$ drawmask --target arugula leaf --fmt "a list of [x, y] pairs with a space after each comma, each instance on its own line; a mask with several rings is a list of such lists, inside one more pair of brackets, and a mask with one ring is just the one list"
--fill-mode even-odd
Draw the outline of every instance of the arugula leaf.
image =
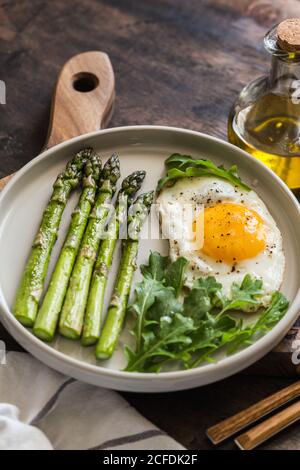
[[[261, 310], [259, 318], [253, 323], [244, 325], [243, 320], [229, 315], [226, 311], [235, 310], [252, 311], [262, 307], [261, 297], [263, 292], [261, 279], [253, 279], [250, 275], [246, 275], [241, 284], [234, 283], [232, 287], [231, 298], [226, 298], [222, 292], [222, 286], [215, 278], [210, 276], [197, 279], [187, 294], [183, 289], [184, 274], [187, 262], [183, 257], [173, 263], [168, 259], [155, 252], [150, 254], [148, 265], [142, 266], [143, 280], [135, 286], [134, 300], [128, 309], [135, 315], [135, 326], [133, 331], [136, 341], [136, 347], [134, 352], [129, 346], [124, 347], [129, 362], [125, 370], [132, 371], [159, 372], [169, 361], [178, 363], [187, 368], [195, 367], [206, 361], [213, 361], [217, 350], [223, 349], [229, 354], [249, 345], [273, 327], [283, 316], [288, 309], [289, 303], [282, 293], [278, 292], [273, 293], [268, 307]], [[183, 159], [182, 165], [186, 164]]]
[[186, 258], [180, 257], [175, 261], [169, 265], [166, 270], [165, 279], [166, 285], [174, 288], [176, 297], [178, 297], [181, 292], [185, 279], [185, 273], [188, 262]]
[[212, 306], [211, 305], [211, 301], [210, 297], [206, 295], [205, 291], [202, 289], [192, 289], [189, 293], [184, 299], [184, 311], [185, 315], [193, 318], [197, 321], [201, 320], [204, 315], [211, 310]]
[[203, 159], [194, 159], [186, 155], [174, 154], [167, 159], [165, 163], [167, 170], [167, 174], [159, 180], [157, 187], [157, 192], [160, 192], [163, 187], [167, 184], [174, 184], [177, 179], [185, 177], [213, 176], [230, 181], [233, 184], [245, 190], [249, 191], [251, 188], [243, 182], [238, 175], [236, 164], [227, 169], [222, 165], [217, 167], [212, 161]]
[[261, 279], [253, 278], [255, 279], [252, 278], [250, 274], [246, 274], [241, 284], [233, 283], [232, 288], [232, 292], [233, 298], [235, 298], [239, 297], [241, 292], [243, 291], [250, 296], [251, 295], [260, 295], [262, 292], [262, 287], [263, 283]]
[[[287, 311], [289, 306], [289, 302], [281, 292], [274, 292], [269, 307], [264, 310], [256, 322], [244, 327], [241, 319], [234, 325], [227, 324], [231, 327], [225, 330], [219, 337], [216, 330], [215, 339], [216, 339], [215, 343], [210, 345], [200, 341], [198, 343], [194, 340], [190, 349], [194, 351], [200, 350], [203, 345], [208, 348], [205, 352], [198, 355], [189, 366], [194, 367], [211, 358], [211, 353], [222, 348], [227, 347], [227, 354], [233, 354], [240, 348], [248, 346], [253, 343], [253, 339], [257, 339], [271, 329], [274, 325], [278, 323]], [[219, 318], [221, 322], [223, 317]]]
[[216, 277], [210, 276], [206, 276], [208, 277], [204, 277], [196, 279], [193, 285], [193, 289], [201, 290], [200, 291], [204, 293], [202, 294], [209, 297], [210, 298], [212, 307], [216, 305], [219, 301], [220, 298], [223, 298], [222, 293], [222, 284], [218, 283], [215, 278]]
[[142, 265], [141, 264], [140, 269], [142, 273], [145, 278], [149, 278], [161, 281], [164, 279], [165, 275], [165, 271], [168, 264], [168, 257], [163, 257], [160, 253], [156, 252], [151, 252], [149, 258], [149, 264], [147, 265]]
[[215, 277], [210, 276], [206, 277], [200, 278], [194, 282], [193, 287], [188, 294], [184, 299], [184, 313], [198, 321], [207, 313], [211, 311], [211, 310], [215, 304], [215, 299], [217, 292], [221, 293], [222, 285], [216, 281]]
[[178, 258], [175, 262], [171, 263], [169, 262], [169, 258], [161, 256], [159, 252], [151, 252], [148, 265], [141, 265], [140, 269], [144, 277], [149, 279], [153, 279], [164, 282], [166, 286], [173, 287], [177, 297], [181, 291], [185, 278], [185, 272], [188, 261], [182, 257]]
[[149, 319], [159, 321], [160, 318], [166, 314], [170, 316], [174, 315], [176, 313], [182, 312], [182, 304], [176, 297], [175, 292], [173, 288], [168, 286], [163, 289], [156, 294], [156, 299], [155, 303], [151, 308], [148, 315]]
[[[196, 160], [194, 159], [190, 156], [177, 153], [175, 153], [169, 156], [165, 161], [165, 165], [167, 169], [168, 170], [174, 168], [184, 169], [186, 167], [195, 165], [197, 161], [200, 162], [200, 160]], [[208, 160], [202, 159], [201, 162], [204, 165], [202, 166], [209, 165]]]
[[190, 335], [191, 343], [183, 348], [178, 350], [176, 359], [181, 361], [186, 368], [193, 368], [205, 361], [213, 361], [212, 353], [219, 348], [220, 344], [225, 333], [229, 334], [230, 331], [237, 331], [239, 321], [227, 315], [225, 315], [219, 319], [209, 314], [207, 314]]
[[273, 326], [279, 322], [286, 312], [289, 306], [289, 302], [281, 292], [274, 292], [272, 296], [270, 305], [263, 311], [256, 322], [236, 331], [232, 338], [228, 338], [224, 337], [221, 346], [224, 346], [225, 342], [230, 344], [227, 350], [227, 354], [232, 354], [242, 347], [252, 344], [254, 339], [257, 339], [270, 330]]
[[146, 313], [154, 303], [157, 296], [159, 292], [164, 292], [164, 286], [158, 281], [154, 279], [145, 278], [135, 286], [135, 299], [133, 303], [129, 306], [129, 311], [136, 313], [136, 322], [134, 330], [134, 333], [136, 337], [136, 347], [139, 352], [141, 347], [142, 337], [142, 332], [145, 325], [146, 319]]
[[128, 360], [126, 371], [147, 371], [150, 367], [153, 371], [153, 366], [163, 358], [172, 359], [176, 359], [177, 355], [172, 349], [173, 345], [183, 344], [185, 345], [190, 343], [191, 341], [189, 334], [195, 329], [193, 321], [191, 318], [184, 316], [177, 312], [174, 316], [165, 315], [160, 318], [159, 326], [157, 327], [156, 334], [150, 334], [144, 344], [142, 349], [139, 353], [135, 353], [127, 347], [126, 352]]
[[218, 319], [208, 314], [203, 322], [201, 322], [200, 326], [192, 336], [192, 342], [189, 348], [189, 352], [195, 352], [203, 349], [210, 348], [214, 351], [219, 346], [219, 342], [225, 333], [227, 333], [233, 330], [237, 331], [240, 322], [228, 315], [225, 315]]
[[263, 293], [262, 284], [263, 286], [262, 280], [258, 279], [252, 279], [248, 273], [244, 278], [241, 284], [233, 283], [231, 290], [231, 299], [228, 299], [221, 295], [218, 295], [218, 299], [222, 305], [222, 309], [219, 315], [221, 315], [225, 312], [229, 310], [239, 310], [243, 311], [248, 312], [256, 310], [261, 306], [261, 302], [260, 297]]
[[289, 305], [289, 302], [284, 295], [280, 292], [276, 291], [272, 295], [270, 304], [266, 310], [264, 311], [255, 324], [253, 328], [255, 332], [259, 331], [268, 330], [274, 326], [284, 315], [288, 309]]
[[[176, 300], [175, 295], [179, 294], [181, 290], [184, 277], [184, 272], [187, 262], [184, 258], [180, 258], [173, 263], [169, 263], [168, 257], [163, 257], [157, 252], [152, 252], [149, 257], [149, 265], [141, 265], [141, 270], [144, 277], [143, 281], [137, 284], [135, 288], [135, 298], [133, 303], [129, 306], [129, 310], [136, 315], [136, 320], [135, 327], [133, 332], [136, 338], [136, 350], [140, 351], [142, 342], [142, 332], [147, 325], [154, 320], [152, 318], [158, 318], [166, 312], [172, 314], [182, 310], [182, 305]], [[146, 321], [146, 315], [149, 310], [150, 321]], [[156, 301], [155, 308], [151, 310], [151, 307]], [[164, 284], [169, 285], [167, 288]]]

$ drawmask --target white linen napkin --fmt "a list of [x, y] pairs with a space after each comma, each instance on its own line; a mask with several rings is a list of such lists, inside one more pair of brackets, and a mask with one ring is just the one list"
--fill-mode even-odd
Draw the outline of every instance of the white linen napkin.
[[83, 383], [65, 376], [47, 367], [27, 353], [15, 352], [10, 351], [6, 356], [6, 364], [0, 365], [0, 450], [39, 450], [59, 449], [70, 450], [136, 450], [140, 449], [155, 450], [175, 450], [185, 449], [180, 444], [160, 430], [143, 417], [116, 392]]

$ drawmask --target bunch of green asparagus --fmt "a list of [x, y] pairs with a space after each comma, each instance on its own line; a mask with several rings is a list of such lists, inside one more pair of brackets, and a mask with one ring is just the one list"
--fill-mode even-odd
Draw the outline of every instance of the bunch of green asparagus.
[[[136, 171], [124, 179], [117, 196], [113, 215], [111, 215], [112, 203], [120, 173], [120, 164], [118, 156], [114, 154], [105, 164], [102, 170], [101, 158], [90, 148], [79, 151], [58, 177], [53, 187], [53, 192], [47, 205], [18, 289], [14, 306], [14, 315], [25, 326], [32, 327], [35, 335], [45, 341], [52, 341], [58, 328], [60, 335], [72, 339], [81, 339], [82, 346], [96, 345], [96, 358], [107, 359], [113, 354], [123, 325], [137, 259], [139, 233], [148, 214], [153, 200], [154, 192], [144, 193], [133, 202], [134, 195], [140, 188], [145, 177], [145, 171]], [[81, 184], [82, 189], [78, 203], [73, 213], [64, 243], [53, 271], [47, 291], [40, 303], [51, 254], [56, 240], [64, 210], [72, 191]], [[120, 231], [125, 226], [128, 235], [122, 242], [121, 260], [105, 322], [103, 327], [102, 314], [107, 279]]]

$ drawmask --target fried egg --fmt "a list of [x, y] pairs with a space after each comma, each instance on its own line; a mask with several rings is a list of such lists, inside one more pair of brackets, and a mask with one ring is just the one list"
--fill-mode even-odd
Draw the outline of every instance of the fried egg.
[[157, 202], [163, 236], [169, 240], [170, 252], [170, 257], [173, 262], [179, 257], [184, 257], [189, 261], [186, 276], [186, 284], [190, 287], [199, 276], [214, 276], [223, 286], [224, 295], [230, 296], [232, 283], [241, 283], [246, 273], [263, 281], [263, 293], [262, 300], [265, 305], [269, 302], [271, 292], [279, 289], [283, 279], [285, 260], [282, 244], [282, 237], [279, 229], [264, 203], [253, 190], [249, 191], [243, 190], [227, 181], [211, 177], [180, 178], [172, 187], [165, 187], [157, 197]]

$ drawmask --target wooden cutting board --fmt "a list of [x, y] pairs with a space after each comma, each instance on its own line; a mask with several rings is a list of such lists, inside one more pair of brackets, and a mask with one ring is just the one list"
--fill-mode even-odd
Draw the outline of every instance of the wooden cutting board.
[[[59, 76], [53, 100], [51, 119], [45, 149], [72, 137], [105, 127], [111, 117], [114, 100], [114, 77], [110, 60], [106, 54], [99, 52], [87, 52], [73, 57], [64, 66]], [[248, 369], [244, 373], [287, 376], [300, 374], [300, 317], [298, 321], [279, 345], [275, 346], [273, 351]], [[8, 175], [0, 180], [0, 189], [4, 188], [13, 175]], [[292, 358], [297, 356], [299, 364], [293, 363]], [[68, 106], [71, 100], [73, 107]], [[299, 354], [294, 353], [298, 348]]]

